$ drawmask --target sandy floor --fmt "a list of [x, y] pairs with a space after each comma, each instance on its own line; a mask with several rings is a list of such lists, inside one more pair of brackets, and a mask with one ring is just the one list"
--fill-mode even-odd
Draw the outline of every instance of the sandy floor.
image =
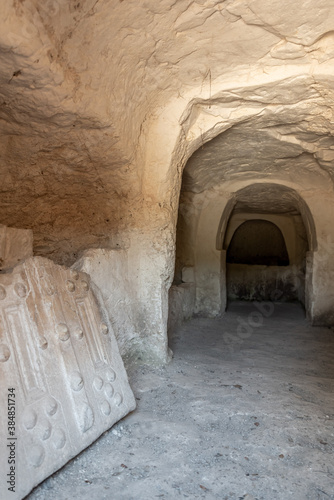
[[74, 460], [28, 495], [29, 500], [101, 499], [124, 500], [174, 499], [183, 498], [246, 500], [323, 500], [334, 499], [334, 332], [328, 328], [310, 328], [299, 305], [283, 304], [268, 305], [260, 311], [254, 304], [234, 303], [224, 318], [218, 320], [196, 319], [187, 322], [172, 340], [173, 362], [163, 368], [136, 367], [128, 374], [137, 399], [138, 408]]

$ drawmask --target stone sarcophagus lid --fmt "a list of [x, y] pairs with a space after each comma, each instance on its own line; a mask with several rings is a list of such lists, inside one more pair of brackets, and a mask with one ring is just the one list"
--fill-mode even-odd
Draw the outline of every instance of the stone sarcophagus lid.
[[0, 484], [1, 498], [22, 499], [35, 486], [88, 446], [117, 421], [135, 408], [135, 401], [127, 377], [109, 319], [102, 302], [87, 274], [59, 266], [47, 259], [32, 256], [9, 272], [0, 275], [0, 375], [1, 379], [0, 412], [1, 439], [0, 464]]

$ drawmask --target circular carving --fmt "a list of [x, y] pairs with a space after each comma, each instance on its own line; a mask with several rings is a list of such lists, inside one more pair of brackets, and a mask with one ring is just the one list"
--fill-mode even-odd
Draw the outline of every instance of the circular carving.
[[49, 421], [45, 419], [39, 426], [40, 428], [39, 430], [39, 434], [42, 440], [46, 440], [49, 439], [50, 436], [52, 431], [52, 427]]
[[71, 382], [70, 382], [72, 390], [76, 391], [76, 392], [80, 391], [83, 387], [84, 385], [84, 381], [82, 375], [77, 371], [76, 371], [71, 374]]
[[87, 281], [83, 280], [81, 282], [82, 289], [85, 291], [88, 291], [89, 289], [89, 285]]
[[1, 344], [0, 347], [0, 362], [5, 362], [9, 359], [10, 355], [10, 351], [6, 344]]
[[79, 340], [81, 340], [82, 339], [84, 334], [82, 329], [79, 327], [77, 327], [74, 332], [74, 337]]
[[75, 290], [75, 285], [73, 281], [69, 280], [67, 280], [66, 283], [66, 287], [69, 292], [74, 292]]
[[100, 327], [101, 331], [102, 334], [107, 335], [109, 332], [108, 327], [105, 323], [101, 323]]
[[98, 376], [96, 377], [95, 378], [93, 382], [94, 388], [99, 391], [102, 389], [103, 385], [103, 383], [104, 383], [102, 378]]
[[105, 389], [104, 391], [106, 396], [110, 399], [113, 397], [114, 393], [114, 389], [112, 385], [110, 384], [106, 384]]
[[100, 408], [102, 413], [107, 416], [110, 415], [111, 411], [111, 407], [109, 403], [106, 401], [105, 401], [101, 404]]
[[92, 408], [86, 404], [85, 404], [83, 408], [82, 417], [82, 423], [81, 428], [82, 432], [86, 432], [88, 430], [93, 426], [94, 422], [94, 414]]
[[34, 467], [39, 467], [43, 462], [45, 457], [45, 453], [44, 448], [40, 445], [35, 445], [30, 449], [29, 454], [29, 459], [31, 463]]
[[0, 286], [0, 300], [4, 300], [6, 297], [6, 291], [4, 287], [2, 286]]
[[22, 283], [17, 283], [14, 288], [16, 293], [18, 297], [23, 298], [27, 295], [27, 290], [26, 286]]
[[66, 435], [64, 431], [62, 429], [58, 428], [57, 430], [56, 428], [53, 434], [53, 443], [56, 449], [62, 449], [64, 446], [66, 442]]
[[58, 405], [57, 401], [53, 398], [50, 397], [47, 401], [46, 404], [46, 408], [45, 406], [46, 411], [49, 416], [53, 416], [57, 411], [58, 407]]
[[69, 335], [69, 330], [66, 324], [62, 323], [59, 323], [56, 328], [58, 334], [61, 341], [65, 341], [69, 339], [70, 333]]
[[41, 337], [40, 337], [39, 341], [39, 345], [40, 349], [44, 350], [47, 349], [48, 345], [48, 343], [45, 337], [43, 336]]
[[121, 405], [123, 401], [123, 397], [120, 393], [116, 393], [114, 399], [116, 406], [120, 406]]
[[116, 377], [116, 374], [114, 370], [113, 369], [109, 369], [106, 373], [106, 377], [109, 382], [111, 382], [115, 381]]
[[75, 280], [78, 280], [79, 278], [79, 273], [75, 270], [71, 270], [70, 273], [71, 278]]
[[29, 430], [33, 429], [36, 425], [38, 417], [37, 418], [37, 413], [32, 409], [27, 409], [24, 414], [23, 417], [23, 424], [27, 430]]

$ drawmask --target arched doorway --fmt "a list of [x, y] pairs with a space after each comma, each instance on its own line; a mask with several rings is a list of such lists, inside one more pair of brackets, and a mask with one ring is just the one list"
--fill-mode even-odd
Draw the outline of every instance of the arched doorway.
[[[291, 145], [285, 144], [279, 155], [284, 161], [274, 159], [277, 149], [272, 137], [264, 137], [262, 128], [256, 138], [256, 144], [266, 143], [265, 156], [250, 138], [253, 132], [250, 122], [216, 137], [196, 151], [189, 159], [183, 173], [176, 235], [175, 286], [181, 286], [186, 299], [191, 292], [194, 302], [193, 313], [214, 318], [225, 311], [227, 300], [226, 252], [237, 227], [248, 220], [263, 220], [274, 223], [282, 233], [289, 259], [287, 266], [277, 266], [279, 279], [271, 278], [277, 291], [272, 300], [297, 300], [304, 304], [308, 316], [314, 324], [326, 324], [332, 321], [332, 285], [324, 267], [332, 267], [329, 257], [332, 248], [328, 227], [329, 216], [333, 202], [329, 195], [325, 194], [320, 200], [318, 196], [320, 192], [327, 193], [331, 189], [328, 179], [309, 156], [304, 154], [295, 156], [287, 154]], [[176, 299], [180, 307], [185, 301]], [[253, 299], [258, 300], [260, 296], [254, 295]], [[269, 296], [264, 294], [262, 300]]]
[[[234, 287], [237, 291], [232, 298], [251, 300], [298, 301], [304, 305], [308, 316], [312, 319], [312, 309], [314, 301], [313, 276], [314, 254], [317, 250], [317, 238], [313, 217], [307, 204], [297, 190], [281, 183], [259, 181], [255, 182], [235, 182], [209, 193], [183, 193], [179, 216], [176, 261], [175, 285], [182, 286], [184, 294], [189, 291], [195, 296], [194, 312], [205, 316], [214, 317], [225, 312], [230, 286], [227, 265], [238, 267], [240, 272], [234, 274]], [[273, 254], [262, 255], [267, 261], [247, 263], [237, 262], [230, 262], [226, 256], [234, 234], [245, 222], [246, 234], [258, 233], [261, 226], [263, 233], [263, 238], [271, 240], [276, 250]], [[248, 287], [245, 291], [245, 282]]]
[[[304, 305], [306, 304], [305, 287], [307, 260], [310, 250], [314, 250], [314, 243], [316, 239], [314, 224], [308, 208], [296, 191], [281, 184], [265, 183], [255, 183], [235, 192], [233, 202], [227, 206], [222, 216], [217, 243], [222, 250], [222, 281], [224, 289], [222, 294], [223, 300], [248, 300], [299, 301]], [[306, 279], [310, 282], [310, 271]]]

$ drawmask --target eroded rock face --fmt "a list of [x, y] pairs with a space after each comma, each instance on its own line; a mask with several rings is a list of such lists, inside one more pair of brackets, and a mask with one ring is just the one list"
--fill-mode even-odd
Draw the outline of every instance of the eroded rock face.
[[[34, 229], [35, 250], [60, 262], [73, 263], [81, 249], [93, 246], [127, 246], [126, 231], [132, 227], [146, 228], [145, 212], [150, 211], [151, 219], [160, 220], [159, 193], [154, 176], [146, 180], [150, 195], [141, 200], [147, 143], [155, 128], [152, 124], [165, 105], [174, 102], [166, 114], [163, 134], [172, 139], [175, 117], [179, 133], [196, 134], [194, 118], [201, 114], [212, 120], [220, 114], [219, 123], [226, 121], [226, 129], [245, 120], [250, 113], [268, 117], [257, 127], [271, 129], [274, 116], [276, 125], [289, 124], [291, 129], [283, 133], [294, 141], [294, 154], [302, 151], [301, 140], [327, 164], [332, 161], [331, 145], [318, 142], [330, 134], [332, 111], [332, 9], [328, 0], [264, 5], [259, 0], [237, 1], [198, 1], [182, 0], [178, 2], [149, 0], [140, 5], [135, 0], [116, 2], [86, 0], [79, 2], [60, 0], [14, 2], [4, 0], [1, 23], [0, 56], [2, 137], [0, 150], [1, 160], [2, 219], [6, 224]], [[164, 155], [166, 168], [170, 162], [160, 136], [153, 146]], [[162, 189], [168, 198], [179, 195], [171, 192], [173, 184], [169, 182]], [[208, 140], [207, 127], [200, 125], [202, 136], [196, 147]], [[310, 129], [308, 137], [302, 134], [301, 128]]]
[[[163, 309], [166, 304], [166, 299], [163, 295], [164, 290], [155, 291], [156, 277], [149, 269], [144, 270], [146, 276], [150, 276], [144, 285], [141, 281], [143, 275], [140, 248], [137, 243], [133, 245], [132, 250], [91, 249], [83, 254], [81, 258], [74, 264], [73, 268], [88, 273], [101, 291], [111, 320], [122, 356], [127, 365], [139, 358], [140, 363], [163, 363], [171, 357], [165, 329], [168, 311]], [[158, 305], [158, 308], [151, 308], [152, 296]]]
[[[96, 297], [98, 293], [87, 274], [62, 267], [45, 258], [35, 257], [15, 267], [12, 272], [0, 275], [0, 336], [1, 418], [1, 443], [12, 443], [13, 453], [10, 448], [3, 448], [1, 455], [1, 490], [4, 498], [22, 498], [37, 484], [61, 467], [135, 407], [135, 400], [129, 385], [110, 321], [101, 299], [98, 304]], [[15, 495], [8, 489], [12, 484], [6, 484], [6, 475], [14, 470]], [[8, 457], [15, 460], [9, 463]]]
[[[162, 357], [166, 356], [167, 296], [173, 275], [175, 230], [182, 172], [191, 154], [213, 139], [217, 141], [197, 172], [188, 169], [189, 192], [198, 194], [230, 181], [262, 182], [276, 176], [276, 181], [304, 177], [303, 189], [319, 197], [318, 180], [326, 182], [325, 197], [333, 197], [333, 0], [265, 3], [259, 0], [215, 0], [109, 1], [27, 0], [23, 2], [3, 0], [0, 29], [1, 133], [0, 138], [1, 222], [35, 231], [35, 253], [71, 266], [87, 247], [122, 248], [128, 252], [138, 317], [142, 317], [140, 337], [155, 345], [161, 344]], [[326, 239], [326, 227], [321, 227], [320, 236]]]
[[33, 234], [31, 230], [26, 230], [10, 228], [0, 224], [0, 271], [5, 271], [12, 268], [21, 262], [33, 255]]

